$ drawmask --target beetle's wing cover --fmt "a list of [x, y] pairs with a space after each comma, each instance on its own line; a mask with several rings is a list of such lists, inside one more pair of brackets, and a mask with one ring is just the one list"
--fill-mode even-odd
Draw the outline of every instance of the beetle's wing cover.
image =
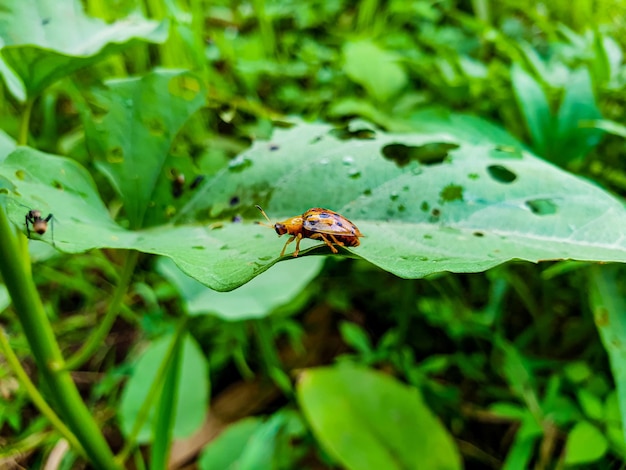
[[356, 226], [344, 217], [330, 210], [316, 208], [308, 210], [303, 216], [303, 228], [312, 232], [338, 235], [357, 236], [362, 236]]

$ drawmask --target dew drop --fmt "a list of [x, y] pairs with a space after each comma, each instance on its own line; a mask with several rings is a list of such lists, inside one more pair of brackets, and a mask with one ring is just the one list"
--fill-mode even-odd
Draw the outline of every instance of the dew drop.
[[319, 161], [319, 163], [322, 165], [327, 165], [329, 163], [329, 159], [328, 158], [324, 158]]
[[360, 177], [361, 175], [361, 171], [356, 169], [350, 169], [348, 172], [348, 176], [353, 179], [356, 179]]
[[351, 165], [354, 163], [354, 159], [352, 156], [348, 155], [349, 156], [345, 156], [342, 160], [343, 164], [347, 166]]

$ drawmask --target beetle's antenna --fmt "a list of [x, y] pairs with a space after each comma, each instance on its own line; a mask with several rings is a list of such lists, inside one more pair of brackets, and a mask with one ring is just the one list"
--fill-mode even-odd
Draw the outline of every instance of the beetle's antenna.
[[265, 212], [259, 205], [255, 205], [255, 206], [263, 215], [269, 223], [269, 225], [261, 222], [258, 222], [257, 220], [256, 224], [266, 226], [272, 228], [274, 228], [274, 225], [269, 218]]

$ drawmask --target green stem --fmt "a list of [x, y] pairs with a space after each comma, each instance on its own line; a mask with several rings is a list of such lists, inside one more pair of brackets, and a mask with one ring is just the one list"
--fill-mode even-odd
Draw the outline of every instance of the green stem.
[[27, 145], [28, 141], [28, 136], [30, 120], [31, 115], [34, 102], [34, 98], [28, 98], [25, 104], [23, 112], [21, 115], [19, 126], [19, 130], [17, 144], [20, 145]]
[[135, 446], [136, 440], [138, 435], [149, 416], [150, 411], [162, 389], [166, 374], [168, 371], [182, 335], [186, 332], [187, 324], [186, 319], [179, 323], [167, 351], [148, 392], [138, 413], [132, 429], [130, 433], [127, 437], [123, 448], [119, 453], [116, 458], [119, 462], [125, 462]]
[[265, 0], [253, 0], [252, 4], [254, 9], [259, 26], [260, 34], [264, 51], [265, 51], [267, 57], [272, 58], [276, 58], [278, 54], [276, 50], [276, 37], [271, 18], [266, 14], [265, 5]]
[[5, 212], [4, 208], [0, 205], [0, 270], [13, 303], [16, 314], [20, 322], [42, 377], [47, 386], [50, 395], [65, 423], [81, 443], [87, 456], [95, 467], [102, 469], [118, 469], [112, 453], [91, 413], [85, 405], [68, 371], [58, 371], [58, 364], [63, 364], [63, 357], [42, 303], [30, 274], [30, 270], [22, 258], [17, 246], [16, 238]]
[[4, 330], [0, 327], [0, 348], [7, 362], [15, 374], [18, 380], [30, 398], [33, 403], [39, 410], [50, 422], [55, 429], [67, 440], [71, 447], [84, 457], [86, 457], [85, 451], [80, 443], [75, 436], [52, 409], [44, 399], [36, 387], [30, 379], [10, 345], [8, 341]]
[[176, 415], [176, 406], [181, 369], [183, 338], [183, 334], [177, 334], [173, 347], [171, 356], [167, 361], [168, 366], [160, 388], [161, 392], [156, 405], [156, 410], [153, 428], [153, 440], [151, 451], [150, 466], [154, 469], [166, 469], [171, 447], [171, 443]]
[[126, 252], [122, 273], [114, 292], [112, 300], [104, 317], [98, 327], [84, 344], [73, 356], [68, 359], [64, 365], [64, 370], [73, 370], [79, 367], [92, 356], [95, 352], [103, 343], [115, 321], [120, 310], [124, 296], [128, 289], [132, 275], [136, 265], [139, 252], [132, 250]]

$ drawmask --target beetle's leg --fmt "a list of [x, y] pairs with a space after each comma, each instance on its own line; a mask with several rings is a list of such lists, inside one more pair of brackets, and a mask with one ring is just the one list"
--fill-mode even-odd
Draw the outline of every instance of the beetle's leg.
[[279, 256], [280, 257], [284, 256], [285, 251], [288, 244], [289, 244], [295, 240], [296, 236], [292, 236], [292, 237], [288, 239], [283, 248]]
[[334, 243], [340, 246], [344, 246], [344, 243], [336, 239], [336, 238], [333, 234], [329, 234], [330, 238], [332, 239]]
[[[332, 242], [327, 239], [324, 235], [320, 233], [319, 235], [322, 240], [328, 245], [333, 253], [338, 253], [338, 250], [333, 246]], [[334, 238], [331, 233], [330, 237], [331, 236], [334, 240]]]
[[27, 238], [30, 238], [30, 233], [29, 222], [30, 222], [29, 218], [29, 214], [26, 214], [25, 219], [25, 225], [27, 233]]
[[303, 237], [301, 233], [299, 233], [296, 238], [297, 238], [296, 247], [293, 256], [296, 257], [298, 256], [299, 250], [299, 244]]

